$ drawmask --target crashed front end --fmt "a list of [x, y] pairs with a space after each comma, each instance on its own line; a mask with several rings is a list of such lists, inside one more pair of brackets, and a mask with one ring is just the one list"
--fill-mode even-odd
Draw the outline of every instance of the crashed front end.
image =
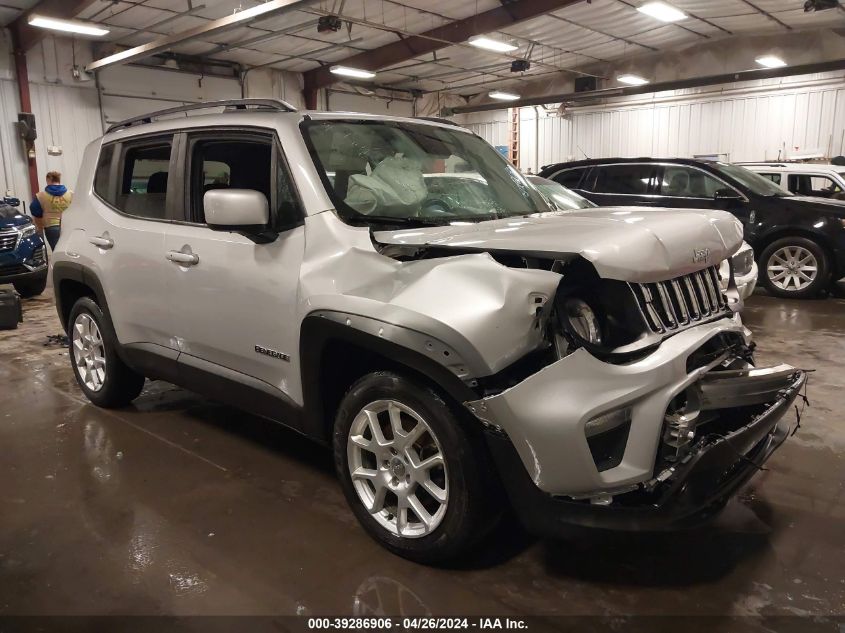
[[[635, 283], [595, 278], [587, 265], [582, 271], [567, 270], [554, 301], [547, 305], [550, 351], [556, 359], [534, 372], [513, 368], [478, 384], [485, 396], [465, 405], [486, 426], [490, 447], [514, 507], [531, 531], [553, 535], [564, 523], [618, 529], [666, 529], [694, 523], [717, 512], [786, 439], [790, 428], [784, 417], [806, 381], [804, 372], [789, 366], [755, 368], [750, 334], [741, 321], [732, 278], [727, 295], [721, 292], [718, 267], [707, 268], [661, 282]], [[596, 315], [583, 316], [582, 305], [592, 306]]]

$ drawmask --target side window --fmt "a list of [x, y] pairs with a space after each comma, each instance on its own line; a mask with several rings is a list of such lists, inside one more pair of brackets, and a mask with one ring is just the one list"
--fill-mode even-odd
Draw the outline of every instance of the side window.
[[172, 146], [172, 138], [159, 141], [146, 141], [136, 144], [127, 144], [123, 146], [120, 170], [121, 180], [115, 205], [127, 215], [151, 219], [164, 219], [166, 215], [166, 197]]
[[776, 184], [780, 185], [782, 181], [781, 174], [777, 173], [760, 173], [761, 176], [770, 180]]
[[811, 191], [813, 196], [826, 197], [831, 197], [842, 193], [842, 188], [831, 178], [824, 176], [815, 175], [811, 177]]
[[300, 222], [302, 215], [299, 203], [293, 188], [293, 184], [280, 149], [277, 146], [275, 159], [276, 167], [277, 218], [275, 218], [275, 226], [279, 228], [290, 227]]
[[598, 193], [625, 195], [646, 195], [655, 192], [658, 166], [649, 164], [622, 164], [605, 166], [597, 169], [598, 172], [594, 191]]
[[699, 170], [684, 166], [666, 166], [660, 184], [660, 191], [661, 195], [676, 197], [701, 198], [713, 198], [719, 189], [724, 189], [725, 185], [718, 180]]
[[218, 189], [249, 189], [258, 191], [265, 195], [271, 210], [271, 223], [273, 227], [286, 228], [301, 221], [300, 207], [285, 163], [272, 137], [260, 135], [244, 136], [228, 138], [197, 138], [191, 146], [191, 176], [190, 195], [192, 219], [197, 222], [205, 223], [203, 199], [206, 192]]
[[113, 194], [114, 188], [110, 186], [111, 170], [114, 153], [114, 145], [107, 145], [101, 149], [96, 168], [94, 180], [94, 192], [101, 198], [110, 204], [114, 204]]
[[248, 189], [258, 191], [264, 195], [272, 209], [272, 144], [270, 138], [250, 137], [226, 139], [199, 139], [192, 145], [191, 168], [191, 196], [192, 216], [195, 222], [205, 223], [203, 200], [205, 192], [221, 189]]
[[554, 180], [563, 186], [569, 189], [579, 189], [582, 178], [587, 170], [584, 168], [577, 168], [575, 169], [571, 169], [560, 172], [554, 176]]

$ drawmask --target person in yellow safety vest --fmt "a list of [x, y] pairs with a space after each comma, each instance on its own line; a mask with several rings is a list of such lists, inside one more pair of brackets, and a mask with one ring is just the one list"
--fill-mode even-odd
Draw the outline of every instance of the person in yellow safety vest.
[[61, 173], [52, 171], [46, 174], [47, 184], [43, 192], [38, 192], [30, 205], [30, 210], [36, 226], [43, 232], [52, 250], [55, 248], [60, 236], [61, 224], [61, 215], [72, 203], [73, 193], [61, 184]]

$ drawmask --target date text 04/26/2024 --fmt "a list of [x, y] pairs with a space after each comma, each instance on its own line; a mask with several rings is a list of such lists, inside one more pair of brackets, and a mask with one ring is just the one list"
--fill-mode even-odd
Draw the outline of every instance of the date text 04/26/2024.
[[412, 617], [394, 618], [386, 617], [354, 618], [309, 618], [308, 623], [309, 630], [433, 630], [527, 630], [527, 623], [523, 620], [518, 618], [496, 617], [459, 618]]

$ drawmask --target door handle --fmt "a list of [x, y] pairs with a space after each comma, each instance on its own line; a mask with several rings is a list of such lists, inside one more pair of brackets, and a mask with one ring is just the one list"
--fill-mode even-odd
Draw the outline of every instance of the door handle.
[[93, 236], [88, 239], [90, 243], [97, 246], [102, 249], [111, 249], [114, 245], [114, 241], [110, 238], [102, 236]]
[[199, 263], [199, 257], [197, 254], [180, 252], [181, 251], [170, 251], [166, 254], [166, 258], [170, 261], [184, 265], [195, 265]]

